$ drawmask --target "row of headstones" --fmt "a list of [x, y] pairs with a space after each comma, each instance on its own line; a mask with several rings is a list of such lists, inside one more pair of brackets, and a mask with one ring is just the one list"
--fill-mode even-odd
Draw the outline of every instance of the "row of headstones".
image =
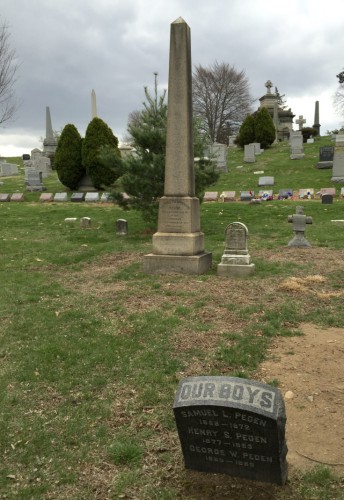
[[[241, 191], [239, 199], [241, 201], [251, 201], [255, 199], [267, 201], [276, 199], [272, 190], [259, 190], [257, 197], [255, 195], [254, 191], [250, 190], [251, 191]], [[206, 192], [202, 201], [209, 202], [218, 202], [219, 200], [226, 202], [237, 201], [236, 192], [234, 191], [225, 191], [220, 194], [217, 192]], [[330, 196], [332, 198], [336, 197], [336, 189], [331, 187], [332, 188], [321, 188], [316, 194], [324, 203], [328, 202]], [[301, 189], [297, 192], [298, 199], [306, 200], [315, 198], [315, 193], [313, 188]], [[280, 189], [277, 198], [278, 200], [295, 199], [295, 195], [293, 189]], [[340, 197], [344, 199], [344, 188], [341, 188]]]
[[[110, 193], [103, 192], [100, 197], [99, 192], [76, 193], [72, 193], [70, 201], [66, 192], [60, 192], [55, 194], [51, 193], [42, 193], [40, 196], [39, 201], [44, 202], [65, 202], [69, 201], [74, 202], [99, 202], [103, 203], [111, 201], [110, 198]], [[0, 202], [15, 201], [24, 201], [24, 193], [13, 193], [15, 194], [0, 193]]]

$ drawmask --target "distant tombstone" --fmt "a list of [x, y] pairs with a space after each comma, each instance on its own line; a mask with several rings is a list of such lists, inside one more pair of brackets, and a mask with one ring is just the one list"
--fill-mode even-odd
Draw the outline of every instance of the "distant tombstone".
[[303, 137], [301, 133], [302, 132], [293, 132], [290, 137], [290, 142], [291, 150], [290, 159], [296, 159], [296, 160], [305, 158], [304, 157], [303, 144]]
[[42, 202], [52, 202], [54, 197], [53, 193], [42, 193], [40, 196], [39, 201]]
[[251, 201], [254, 196], [254, 192], [252, 191], [241, 191], [240, 196], [240, 200], [243, 201]]
[[116, 222], [116, 235], [128, 235], [128, 224], [127, 220], [123, 219], [118, 219]]
[[235, 141], [236, 139], [236, 135], [233, 135], [228, 137], [228, 147], [236, 147]]
[[263, 177], [259, 177], [258, 182], [258, 186], [274, 186], [274, 177], [272, 176], [265, 176]]
[[25, 184], [26, 182], [27, 187], [38, 187], [43, 188], [43, 181], [42, 172], [40, 172], [33, 170], [31, 170], [27, 172], [26, 177]]
[[293, 229], [295, 234], [292, 240], [289, 241], [288, 246], [291, 247], [311, 247], [310, 243], [306, 240], [305, 236], [305, 232], [306, 224], [312, 224], [312, 217], [304, 215], [303, 211], [303, 207], [299, 206], [296, 209], [296, 214], [290, 215], [288, 217], [288, 222], [293, 224]]
[[210, 148], [211, 157], [214, 159], [215, 163], [215, 168], [217, 171], [224, 172], [228, 172], [227, 161], [227, 146], [224, 144], [217, 143], [213, 143]]
[[273, 200], [273, 191], [271, 190], [260, 190], [258, 194], [259, 199], [265, 201], [269, 201]]
[[87, 217], [82, 217], [80, 221], [80, 227], [83, 229], [90, 229], [92, 224], [91, 223], [91, 218]]
[[322, 197], [324, 195], [329, 194], [333, 196], [334, 198], [336, 195], [336, 188], [332, 188], [333, 187], [329, 188], [321, 188], [320, 191], [320, 197]]
[[264, 151], [264, 149], [261, 149], [261, 144], [259, 143], [253, 143], [254, 147], [255, 155], [259, 155], [263, 153]]
[[333, 166], [331, 182], [344, 182], [344, 135], [337, 135], [336, 138], [335, 149], [334, 153]]
[[13, 202], [24, 202], [24, 194], [22, 193], [13, 193], [10, 198], [10, 201]]
[[77, 218], [75, 217], [68, 217], [64, 219], [64, 222], [71, 223], [73, 223], [77, 221]]
[[213, 201], [211, 202], [218, 201], [218, 192], [205, 192], [203, 200], [204, 202], [208, 202]]
[[252, 380], [234, 377], [208, 376], [184, 378], [179, 384], [173, 407], [177, 428], [186, 468], [203, 472], [222, 473], [254, 480], [284, 485], [287, 479], [287, 465], [286, 456], [288, 451], [285, 436], [286, 415], [284, 401], [278, 388]]
[[67, 202], [68, 200], [68, 196], [66, 192], [59, 192], [55, 194], [53, 202]]
[[314, 190], [313, 188], [310, 188], [306, 189], [300, 189], [299, 192], [299, 198], [302, 199], [314, 199]]
[[224, 202], [229, 202], [236, 201], [236, 192], [234, 191], [225, 191], [221, 193], [220, 197], [223, 201]]
[[279, 200], [286, 199], [291, 199], [293, 196], [293, 190], [291, 189], [286, 188], [284, 189], [280, 189], [279, 191], [278, 198]]
[[110, 201], [111, 201], [110, 198], [111, 194], [108, 192], [103, 192], [100, 199], [101, 203], [106, 203]]
[[9, 202], [11, 197], [11, 195], [7, 193], [0, 193], [0, 202]]
[[30, 155], [28, 154], [23, 154], [22, 156], [22, 160], [25, 161], [30, 160]]
[[249, 144], [244, 146], [244, 162], [247, 163], [253, 163], [256, 161], [255, 154], [255, 148], [254, 144]]
[[0, 161], [0, 177], [14, 176], [19, 175], [19, 171], [18, 167], [20, 166], [11, 163], [7, 163], [6, 159], [2, 161]]
[[92, 202], [94, 203], [99, 201], [99, 193], [97, 192], [87, 192], [85, 196], [85, 202]]
[[308, 138], [307, 140], [307, 144], [313, 144], [314, 142], [314, 138]]
[[85, 197], [85, 193], [81, 192], [73, 192], [71, 196], [71, 202], [83, 202]]
[[217, 273], [220, 276], [225, 276], [246, 277], [252, 275], [255, 270], [255, 264], [251, 263], [251, 258], [248, 252], [248, 248], [247, 244], [248, 240], [248, 230], [246, 226], [239, 222], [235, 222], [228, 225], [225, 231], [225, 249], [220, 264], [218, 264]]
[[340, 197], [343, 198], [344, 198], [344, 187], [342, 187], [340, 193]]
[[324, 194], [321, 199], [323, 205], [324, 204], [333, 204], [333, 195], [329, 194]]
[[319, 148], [319, 161], [317, 164], [317, 168], [320, 169], [328, 169], [333, 167], [334, 150], [334, 146], [324, 146]]

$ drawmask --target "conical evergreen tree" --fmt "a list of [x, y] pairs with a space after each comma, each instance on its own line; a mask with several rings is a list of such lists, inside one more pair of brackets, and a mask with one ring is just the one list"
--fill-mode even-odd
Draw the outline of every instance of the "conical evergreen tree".
[[260, 143], [263, 149], [267, 148], [274, 142], [276, 135], [275, 127], [272, 119], [267, 108], [263, 107], [257, 111], [255, 118], [255, 142]]
[[82, 139], [76, 127], [72, 124], [67, 124], [64, 128], [59, 139], [54, 159], [54, 163], [57, 173], [59, 179], [62, 184], [70, 189], [76, 189], [85, 172], [85, 168], [83, 167], [81, 153]]
[[242, 147], [253, 142], [255, 142], [255, 120], [253, 115], [248, 115], [243, 122], [240, 128], [238, 138], [238, 144]]

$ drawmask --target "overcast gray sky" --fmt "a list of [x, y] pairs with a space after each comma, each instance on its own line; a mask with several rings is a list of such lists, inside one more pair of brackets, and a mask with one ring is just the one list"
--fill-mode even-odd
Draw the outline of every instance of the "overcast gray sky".
[[0, 21], [9, 25], [11, 47], [15, 49], [20, 69], [15, 88], [20, 105], [15, 121], [0, 129], [0, 154], [4, 156], [20, 155], [42, 145], [39, 139], [45, 135], [45, 108], [50, 107], [53, 129], [60, 130], [68, 123], [73, 123], [83, 136], [91, 117], [91, 90], [96, 91], [98, 116], [106, 122], [121, 141], [125, 137], [129, 112], [142, 108], [145, 85], [153, 89], [153, 73], [158, 72], [160, 89], [167, 88], [170, 24], [181, 15], [191, 28], [192, 64], [208, 66], [216, 61], [234, 65], [237, 70], [244, 70], [250, 82], [252, 96], [258, 99], [266, 92], [265, 82], [270, 79], [287, 101], [296, 116], [303, 114], [309, 126], [313, 126], [315, 101], [319, 99], [321, 135], [343, 124], [343, 119], [335, 113], [332, 102], [333, 95], [339, 85], [336, 76], [344, 66], [343, 0], [332, 0], [327, 4], [318, 0], [290, 0], [283, 2], [260, 0], [24, 0], [1, 0]]

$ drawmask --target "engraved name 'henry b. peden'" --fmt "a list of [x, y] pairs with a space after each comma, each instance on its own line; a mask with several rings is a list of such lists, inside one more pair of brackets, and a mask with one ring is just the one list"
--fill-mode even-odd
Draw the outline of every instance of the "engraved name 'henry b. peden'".
[[278, 389], [255, 381], [233, 377], [190, 377], [180, 381], [173, 407], [186, 468], [207, 472], [224, 473], [283, 485], [287, 478], [287, 464], [286, 460], [287, 448], [285, 440], [285, 425], [286, 421], [284, 401]]

